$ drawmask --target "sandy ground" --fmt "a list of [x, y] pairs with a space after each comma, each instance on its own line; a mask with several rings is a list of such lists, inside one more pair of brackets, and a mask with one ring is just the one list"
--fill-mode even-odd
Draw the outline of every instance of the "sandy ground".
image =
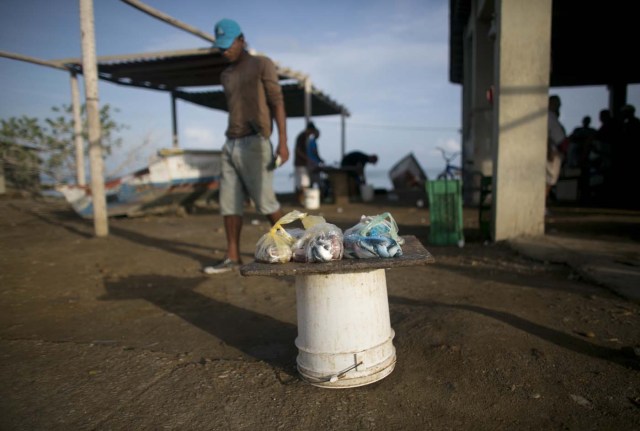
[[[187, 216], [170, 215], [110, 220], [110, 237], [94, 238], [92, 224], [78, 218], [64, 203], [50, 200], [3, 199], [0, 208], [0, 430], [121, 430], [165, 429], [188, 430], [381, 430], [470, 429], [640, 430], [640, 362], [634, 347], [640, 346], [640, 306], [585, 280], [566, 266], [530, 260], [502, 244], [484, 244], [477, 229], [477, 211], [465, 210], [466, 247], [437, 247], [428, 245], [428, 210], [379, 199], [370, 204], [324, 205], [319, 212], [330, 222], [347, 229], [363, 214], [374, 215], [389, 210], [399, 223], [401, 235], [416, 235], [437, 260], [434, 265], [387, 269], [387, 283], [397, 365], [388, 377], [369, 385], [348, 389], [320, 389], [302, 380], [296, 370], [296, 301], [293, 277], [242, 277], [238, 272], [205, 277], [199, 268], [224, 254], [224, 232], [214, 205]], [[255, 243], [269, 226], [248, 208], [243, 235], [244, 260], [250, 262]], [[561, 218], [552, 229], [565, 229], [589, 235]], [[295, 207], [285, 202], [286, 211]]]

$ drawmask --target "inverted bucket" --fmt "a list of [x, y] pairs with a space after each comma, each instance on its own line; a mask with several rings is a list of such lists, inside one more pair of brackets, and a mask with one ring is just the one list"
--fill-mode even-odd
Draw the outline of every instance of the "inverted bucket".
[[296, 281], [298, 336], [295, 342], [298, 349], [297, 368], [302, 377], [315, 386], [334, 388], [345, 388], [365, 385], [378, 381], [390, 374], [395, 367], [396, 353], [392, 342], [394, 335], [390, 322], [385, 270], [377, 269], [363, 272], [336, 274], [298, 275]]

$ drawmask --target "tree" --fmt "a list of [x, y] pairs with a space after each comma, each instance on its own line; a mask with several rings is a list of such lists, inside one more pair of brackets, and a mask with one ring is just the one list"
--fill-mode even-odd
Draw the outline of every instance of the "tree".
[[[15, 188], [31, 190], [38, 186], [33, 184], [33, 176], [34, 168], [57, 184], [71, 181], [75, 178], [76, 166], [74, 136], [74, 123], [71, 105], [63, 105], [59, 107], [53, 107], [54, 117], [42, 120], [25, 116], [0, 120], [0, 151], [8, 181], [13, 183]], [[121, 146], [122, 140], [117, 134], [128, 127], [116, 122], [112, 117], [113, 113], [118, 111], [107, 104], [101, 106], [100, 115], [102, 133], [101, 138], [104, 158], [108, 157], [114, 149]], [[83, 140], [87, 142], [87, 134], [85, 106], [80, 110], [83, 121]], [[85, 144], [85, 155], [89, 150]], [[7, 175], [10, 170], [11, 178]]]
[[13, 188], [29, 191], [38, 191], [40, 183], [39, 179], [41, 160], [39, 156], [40, 147], [34, 144], [42, 139], [43, 133], [37, 119], [24, 117], [18, 118], [12, 117], [8, 120], [1, 120], [0, 153], [0, 171], [4, 176], [6, 183]]

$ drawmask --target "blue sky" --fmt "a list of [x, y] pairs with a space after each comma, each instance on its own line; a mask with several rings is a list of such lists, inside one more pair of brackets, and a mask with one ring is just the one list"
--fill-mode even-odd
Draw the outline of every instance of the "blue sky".
[[[379, 154], [380, 160], [375, 169], [385, 171], [406, 154], [413, 152], [430, 176], [442, 169], [443, 161], [435, 147], [460, 150], [461, 87], [448, 82], [448, 0], [342, 1], [327, 0], [319, 2], [285, 1], [272, 2], [254, 1], [146, 0], [146, 4], [210, 34], [217, 19], [231, 18], [240, 22], [250, 47], [269, 56], [281, 65], [309, 74], [315, 86], [349, 109], [352, 115], [347, 121], [347, 151], [358, 150]], [[81, 53], [78, 0], [1, 0], [0, 5], [0, 50], [46, 59], [79, 57]], [[171, 145], [171, 122], [170, 99], [167, 93], [100, 82], [99, 95], [101, 104], [107, 103], [120, 110], [115, 119], [131, 127], [122, 134], [126, 144], [107, 164], [107, 173], [126, 173], [144, 165], [157, 150]], [[206, 41], [153, 18], [118, 0], [94, 0], [97, 55], [110, 55], [205, 47]], [[51, 107], [71, 103], [69, 75], [61, 71], [0, 57], [1, 118], [25, 115], [44, 118], [52, 116]], [[181, 147], [219, 149], [224, 141], [227, 114], [178, 101], [178, 118]], [[608, 95], [604, 86], [574, 89], [551, 89], [562, 96], [563, 104], [561, 119], [568, 131], [578, 126], [583, 115], [592, 115], [592, 126], [599, 127], [598, 112], [606, 106]], [[313, 119], [322, 132], [319, 142], [320, 155], [330, 164], [338, 161], [340, 156], [340, 117], [327, 116]], [[303, 119], [289, 119], [288, 126], [290, 149], [303, 125]], [[629, 88], [628, 100], [640, 110], [640, 85]], [[292, 171], [289, 163], [282, 168], [281, 177]]]

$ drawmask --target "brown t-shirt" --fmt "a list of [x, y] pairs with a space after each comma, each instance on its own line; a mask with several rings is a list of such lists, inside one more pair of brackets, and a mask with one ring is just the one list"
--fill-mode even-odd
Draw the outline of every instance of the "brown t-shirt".
[[221, 80], [226, 97], [229, 111], [228, 127], [226, 134], [228, 138], [238, 138], [259, 133], [268, 139], [272, 135], [272, 113], [273, 107], [284, 103], [283, 97], [275, 65], [269, 58], [262, 56], [254, 56], [244, 51], [239, 61], [229, 66], [221, 73]]

